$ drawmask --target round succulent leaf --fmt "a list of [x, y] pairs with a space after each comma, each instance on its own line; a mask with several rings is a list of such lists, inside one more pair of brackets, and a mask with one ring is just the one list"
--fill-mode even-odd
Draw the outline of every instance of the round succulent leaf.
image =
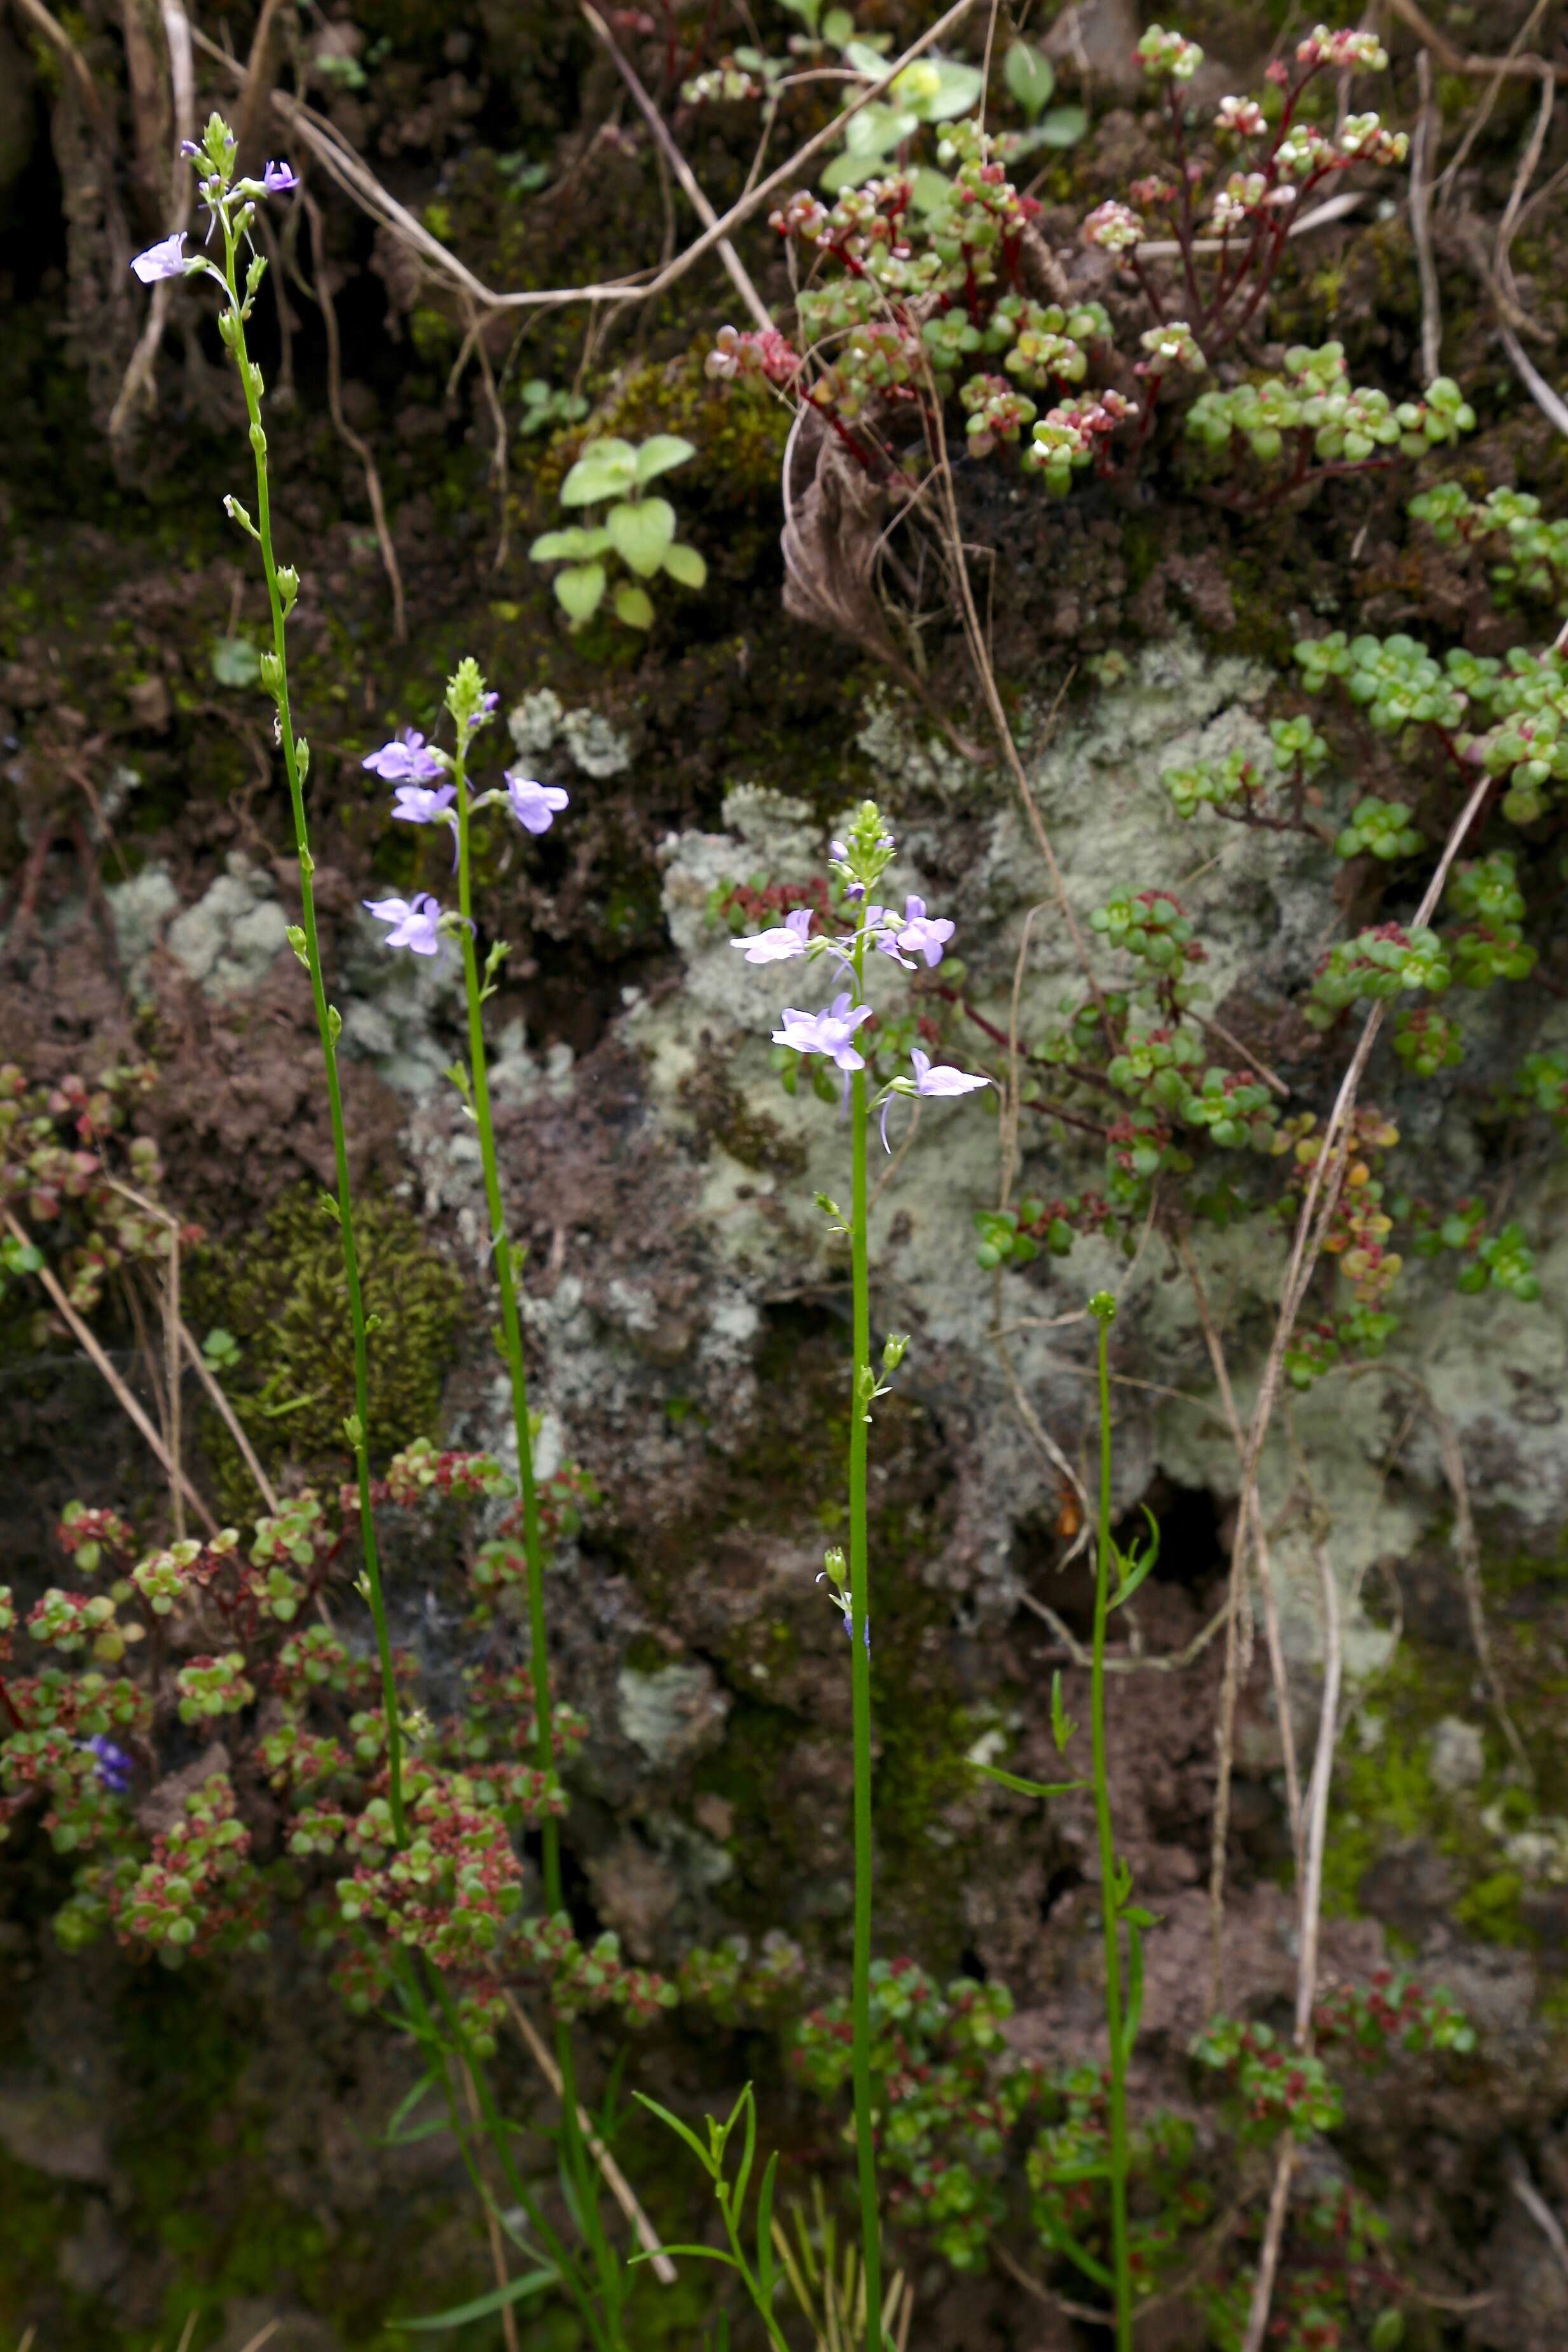
[[637, 453], [632, 444], [622, 439], [611, 437], [590, 443], [569, 471], [560, 489], [561, 503], [567, 506], [582, 505], [617, 496], [637, 484]]
[[575, 627], [588, 620], [597, 609], [605, 593], [605, 576], [604, 566], [598, 562], [567, 568], [557, 574], [552, 583], [555, 595]]
[[675, 511], [668, 500], [658, 497], [617, 504], [609, 510], [605, 526], [615, 550], [632, 571], [646, 578], [657, 572], [674, 538], [676, 524]]
[[705, 561], [696, 549], [683, 543], [676, 542], [667, 549], [662, 559], [663, 570], [683, 586], [699, 590], [706, 584], [707, 568]]
[[637, 452], [637, 479], [639, 486], [645, 485], [659, 474], [686, 462], [697, 454], [694, 445], [680, 436], [658, 433], [641, 444]]
[[646, 591], [633, 582], [623, 582], [617, 585], [614, 593], [614, 606], [618, 618], [627, 625], [644, 631], [651, 628], [655, 617], [653, 605]]

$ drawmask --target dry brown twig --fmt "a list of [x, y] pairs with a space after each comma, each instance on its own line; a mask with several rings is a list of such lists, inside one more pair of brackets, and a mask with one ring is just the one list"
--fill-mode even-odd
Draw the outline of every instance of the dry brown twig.
[[1453, 1547], [1458, 1561], [1471, 1639], [1498, 1723], [1516, 1766], [1528, 1784], [1536, 1778], [1524, 1743], [1508, 1706], [1492, 1652], [1484, 1607], [1480, 1550], [1468, 1495], [1468, 1476], [1457, 1430], [1451, 1419], [1438, 1407], [1426, 1382], [1408, 1369], [1383, 1361], [1347, 1366], [1344, 1375], [1352, 1380], [1379, 1375], [1404, 1383], [1431, 1423], [1454, 1506]]
[[1509, 52], [1500, 57], [1458, 51], [1430, 22], [1413, 0], [1386, 0], [1391, 9], [1415, 35], [1446, 70], [1458, 76], [1505, 78], [1510, 76], [1531, 76], [1542, 71], [1549, 72], [1557, 81], [1568, 80], [1568, 65], [1552, 65], [1533, 56]]
[[[578, 2119], [587, 2145], [611, 2192], [634, 2230], [654, 2272], [663, 2284], [674, 2284], [679, 2277], [674, 2263], [660, 2249], [660, 2240], [614, 2157], [595, 2130], [586, 2110], [579, 2104]], [[563, 2094], [563, 2079], [554, 2060], [529, 2016], [510, 1990], [503, 1988], [502, 2000], [514, 2025], [534, 2062], [559, 2101]]]
[[[579, 0], [580, 12], [598, 40], [604, 45], [705, 230], [718, 226], [718, 218], [663, 118], [591, 0]], [[759, 328], [773, 327], [773, 318], [729, 238], [718, 238], [718, 254], [736, 289]]]
[[[1350, 1122], [1363, 1077], [1386, 1010], [1381, 1002], [1367, 1015], [1323, 1132], [1297, 1219], [1275, 1328], [1260, 1379], [1241, 1468], [1233, 1547], [1243, 1549], [1251, 1539], [1256, 1516], [1255, 1494], [1264, 1448], [1278, 1397], [1284, 1360], [1305, 1295], [1320, 1259], [1347, 1156]], [[1470, 793], [1454, 824], [1411, 925], [1417, 929], [1428, 923], [1441, 896], [1450, 869], [1492, 785], [1484, 775]], [[1215, 1802], [1217, 1822], [1227, 1818], [1231, 1753], [1234, 1740], [1236, 1691], [1230, 1686], [1218, 1731], [1219, 1771]], [[1216, 1835], [1211, 1853], [1210, 1896], [1216, 1983], [1221, 1975], [1226, 1839]], [[1233, 1582], [1240, 1577], [1233, 1558]]]
[[[1536, 4], [1521, 26], [1504, 56], [1494, 65], [1485, 97], [1468, 122], [1458, 147], [1436, 184], [1435, 191], [1438, 211], [1446, 210], [1451, 201], [1457, 177], [1490, 116], [1507, 76], [1505, 69], [1510, 61], [1518, 58], [1533, 37], [1549, 0], [1536, 0]], [[1423, 56], [1429, 54], [1424, 47]]]
[[[47, 1261], [37, 1269], [37, 1277], [79, 1344], [108, 1384], [118, 1404], [149, 1445], [171, 1482], [178, 1478], [187, 1501], [210, 1535], [217, 1533], [216, 1520], [182, 1467], [177, 1469], [165, 1444], [110, 1360], [89, 1328], [73, 1307]], [[33, 1252], [37, 1244], [10, 1210], [4, 1213], [5, 1227], [24, 1248]]]
[[1422, 299], [1422, 382], [1429, 384], [1440, 372], [1441, 317], [1440, 295], [1432, 236], [1433, 172], [1441, 130], [1440, 117], [1434, 100], [1430, 53], [1423, 47], [1416, 59], [1420, 105], [1410, 156], [1409, 212]]
[[[194, 139], [195, 129], [195, 68], [190, 24], [180, 0], [159, 0], [166, 47], [175, 139], [169, 191], [171, 226], [175, 231], [188, 227], [195, 179], [181, 152], [181, 142]], [[174, 281], [163, 279], [154, 284], [145, 320], [108, 421], [107, 433], [111, 445], [122, 440], [137, 410], [153, 405], [153, 371], [168, 320]]]
[[[393, 197], [325, 116], [279, 90], [271, 92], [272, 111], [302, 145], [317, 155], [344, 192], [392, 231], [428, 268], [468, 296], [481, 310], [555, 308], [584, 301], [645, 301], [657, 299], [800, 173], [803, 167], [836, 141], [849, 120], [880, 98], [904, 68], [955, 28], [975, 4], [975, 0], [954, 0], [954, 4], [901, 52], [879, 79], [859, 88], [854, 100], [781, 165], [752, 186], [666, 267], [637, 282], [631, 278], [572, 288], [499, 291], [487, 287], [416, 217]], [[238, 78], [244, 73], [235, 58], [205, 36], [196, 35], [198, 47]], [[42, 0], [17, 0], [24, 7], [39, 8]]]
[[341, 346], [335, 307], [331, 289], [324, 225], [321, 208], [307, 187], [300, 188], [300, 201], [310, 228], [314, 267], [313, 282], [305, 280], [295, 257], [292, 274], [298, 286], [320, 309], [326, 338], [328, 404], [335, 433], [361, 463], [380, 555], [393, 596], [395, 640], [401, 644], [407, 639], [406, 610], [401, 572], [388, 521], [378, 467], [370, 446], [348, 421], [342, 406]]

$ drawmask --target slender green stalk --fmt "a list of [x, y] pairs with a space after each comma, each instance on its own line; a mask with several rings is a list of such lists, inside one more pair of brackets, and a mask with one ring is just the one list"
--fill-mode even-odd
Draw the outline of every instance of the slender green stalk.
[[[869, 1399], [875, 1383], [870, 1364], [868, 1208], [868, 1105], [864, 1069], [853, 1072], [850, 1088], [852, 1182], [850, 1225], [853, 1306], [853, 1360], [848, 1462], [853, 1745], [854, 1908], [852, 2004], [853, 2081], [868, 2352], [882, 2352], [879, 2224], [870, 2060], [870, 1969], [873, 1888], [870, 1664], [867, 1635], [869, 1613], [867, 1479]], [[855, 950], [855, 996], [858, 1002], [863, 983], [864, 940]]]
[[[470, 2072], [487, 2137], [497, 2153], [506, 2185], [584, 2320], [595, 2352], [619, 2352], [619, 2328], [608, 2335], [567, 2251], [520, 2175], [510, 2150], [509, 2127], [496, 2105], [480, 2061], [471, 2053], [448, 1989], [437, 1968], [426, 1959], [424, 1966], [446, 2030], [437, 2028], [412, 1961], [405, 1969], [401, 1988], [417, 2033], [428, 2048], [452, 2052]], [[482, 2203], [492, 2202], [443, 2065], [442, 2080], [450, 2125], [465, 2164]]]
[[1098, 1360], [1100, 1435], [1100, 1462], [1095, 1608], [1092, 1651], [1091, 1721], [1094, 1784], [1100, 1852], [1106, 1975], [1106, 2011], [1110, 2046], [1110, 2183], [1117, 2352], [1132, 2352], [1132, 2294], [1129, 2254], [1127, 2198], [1128, 2153], [1125, 2081], [1127, 2055], [1123, 2028], [1117, 1861], [1107, 1761], [1105, 1648], [1112, 1559], [1111, 1523], [1111, 1434], [1107, 1315], [1100, 1319]]
[[313, 861], [310, 849], [300, 753], [293, 730], [288, 681], [285, 604], [272, 544], [267, 438], [260, 418], [261, 373], [248, 360], [237, 267], [237, 239], [226, 207], [218, 212], [225, 241], [225, 275], [231, 300], [226, 339], [235, 358], [246, 404], [254, 464], [258, 509], [255, 526], [265, 573], [272, 625], [279, 730], [292, 814], [301, 894], [303, 943], [326, 1077], [333, 1147], [337, 1212], [352, 1327], [354, 1363], [354, 1415], [349, 1428], [354, 1451], [366, 1591], [375, 1633], [386, 1727], [390, 1807], [395, 1842], [401, 1848], [406, 1842], [399, 1706], [370, 1490], [368, 1375], [368, 1334], [354, 1234], [345, 1126], [335, 1047], [341, 1023], [325, 994], [313, 895]]
[[[477, 958], [471, 901], [470, 813], [464, 726], [459, 722], [454, 768], [458, 858], [458, 908], [467, 1006], [472, 1105], [479, 1146], [493, 1258], [500, 1299], [502, 1340], [510, 1379], [523, 1515], [532, 1688], [536, 1717], [538, 1766], [546, 1774], [554, 1770], [554, 1743], [543, 1591], [544, 1561], [514, 1254], [507, 1229], [497, 1154], [484, 1040], [482, 985]], [[620, 2343], [619, 2307], [624, 2293], [618, 2262], [600, 2223], [595, 2177], [581, 2128], [573, 2046], [565, 2021], [555, 2020], [554, 2043], [561, 2081], [563, 2141], [587, 2236], [611, 2312], [615, 2340]], [[542, 1824], [542, 1868], [546, 1906], [552, 1916], [564, 1909], [558, 1822], [547, 1813]]]

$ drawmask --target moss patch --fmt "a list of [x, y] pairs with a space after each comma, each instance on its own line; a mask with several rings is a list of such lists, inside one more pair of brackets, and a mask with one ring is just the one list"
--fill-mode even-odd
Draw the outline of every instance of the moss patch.
[[[300, 1185], [278, 1201], [235, 1266], [209, 1259], [198, 1276], [198, 1297], [205, 1320], [230, 1330], [242, 1349], [242, 1364], [230, 1393], [268, 1468], [294, 1465], [314, 1470], [343, 1454], [342, 1422], [353, 1401], [353, 1358], [340, 1234], [314, 1187]], [[461, 1275], [426, 1243], [416, 1220], [396, 1202], [370, 1195], [356, 1205], [355, 1227], [365, 1311], [380, 1320], [371, 1338], [369, 1363], [370, 1451], [382, 1459], [419, 1433], [434, 1434], [445, 1370], [453, 1360], [466, 1295]], [[237, 1455], [219, 1432], [210, 1438], [228, 1485], [249, 1496]]]

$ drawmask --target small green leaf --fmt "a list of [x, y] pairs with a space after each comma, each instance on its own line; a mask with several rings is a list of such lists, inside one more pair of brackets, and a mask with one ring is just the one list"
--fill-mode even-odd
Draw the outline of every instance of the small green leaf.
[[245, 638], [225, 637], [214, 641], [210, 659], [212, 673], [216, 682], [226, 688], [243, 688], [255, 685], [259, 680], [261, 665], [258, 649]]
[[841, 49], [854, 39], [854, 23], [852, 14], [844, 7], [836, 7], [829, 10], [822, 21], [821, 37], [825, 41]]
[[567, 506], [582, 505], [621, 495], [637, 485], [637, 453], [632, 444], [617, 438], [608, 438], [590, 443], [564, 478], [560, 493], [561, 504]]
[[1010, 46], [1005, 62], [1005, 80], [1009, 92], [1032, 122], [1037, 119], [1054, 93], [1056, 79], [1053, 67], [1038, 49], [1020, 39]]
[[637, 2100], [674, 2131], [690, 2148], [710, 2178], [716, 2178], [716, 2167], [711, 2156], [690, 2128], [663, 2105], [640, 2092], [633, 2092]]
[[662, 560], [664, 571], [681, 584], [692, 589], [700, 589], [706, 584], [707, 566], [704, 559], [693, 547], [676, 541], [666, 551]]
[[1396, 2308], [1388, 2308], [1379, 2315], [1372, 2328], [1369, 2339], [1370, 2352], [1396, 2352], [1405, 2342], [1405, 2327], [1404, 2314]]
[[1059, 1754], [1064, 1751], [1077, 1727], [1076, 1721], [1068, 1714], [1063, 1696], [1060, 1669], [1053, 1673], [1051, 1696], [1051, 1723], [1054, 1740]]
[[636, 478], [639, 486], [644, 486], [660, 473], [685, 463], [696, 454], [695, 445], [679, 436], [661, 434], [652, 436], [638, 447], [636, 457]]
[[846, 148], [854, 156], [880, 158], [916, 131], [921, 118], [910, 110], [874, 101], [850, 119], [845, 129]]
[[1062, 1784], [1043, 1784], [985, 1764], [974, 1763], [972, 1769], [987, 1779], [1016, 1792], [1037, 1799], [1047, 1800], [1080, 1790], [1092, 1784], [1082, 1780]]
[[844, 152], [834, 158], [820, 175], [819, 185], [827, 194], [837, 194], [857, 187], [876, 175], [879, 160], [877, 156], [859, 156], [850, 152]]
[[606, 518], [606, 526], [616, 551], [634, 572], [646, 578], [659, 571], [666, 551], [673, 541], [676, 525], [675, 510], [667, 499], [656, 497], [613, 505]]
[[605, 574], [602, 563], [593, 563], [571, 567], [556, 574], [552, 584], [554, 594], [575, 626], [592, 617], [602, 600], [605, 585]]
[[614, 593], [614, 607], [617, 616], [626, 625], [643, 631], [651, 629], [655, 617], [654, 606], [646, 591], [634, 583], [624, 582], [617, 584]]
[[[984, 86], [984, 78], [979, 68], [947, 59], [933, 60], [938, 87], [931, 94], [921, 97], [907, 93], [902, 86], [906, 76], [900, 75], [893, 89], [900, 102], [919, 114], [921, 120], [932, 122], [951, 120], [968, 112], [977, 103]], [[905, 73], [919, 73], [922, 60]]]
[[1064, 148], [1073, 145], [1083, 138], [1089, 129], [1089, 117], [1086, 110], [1079, 105], [1068, 104], [1050, 110], [1037, 127], [1036, 134], [1043, 144], [1050, 147]]
[[529, 553], [531, 560], [542, 562], [561, 560], [582, 562], [590, 561], [608, 551], [612, 543], [608, 530], [601, 526], [573, 526], [563, 530], [543, 533], [530, 545]]
[[552, 2267], [535, 2270], [466, 2304], [431, 2316], [410, 2320], [392, 2319], [387, 2325], [405, 2332], [428, 2331], [458, 2326], [490, 2315], [522, 2299], [539, 2294], [559, 2282], [560, 2273]]

